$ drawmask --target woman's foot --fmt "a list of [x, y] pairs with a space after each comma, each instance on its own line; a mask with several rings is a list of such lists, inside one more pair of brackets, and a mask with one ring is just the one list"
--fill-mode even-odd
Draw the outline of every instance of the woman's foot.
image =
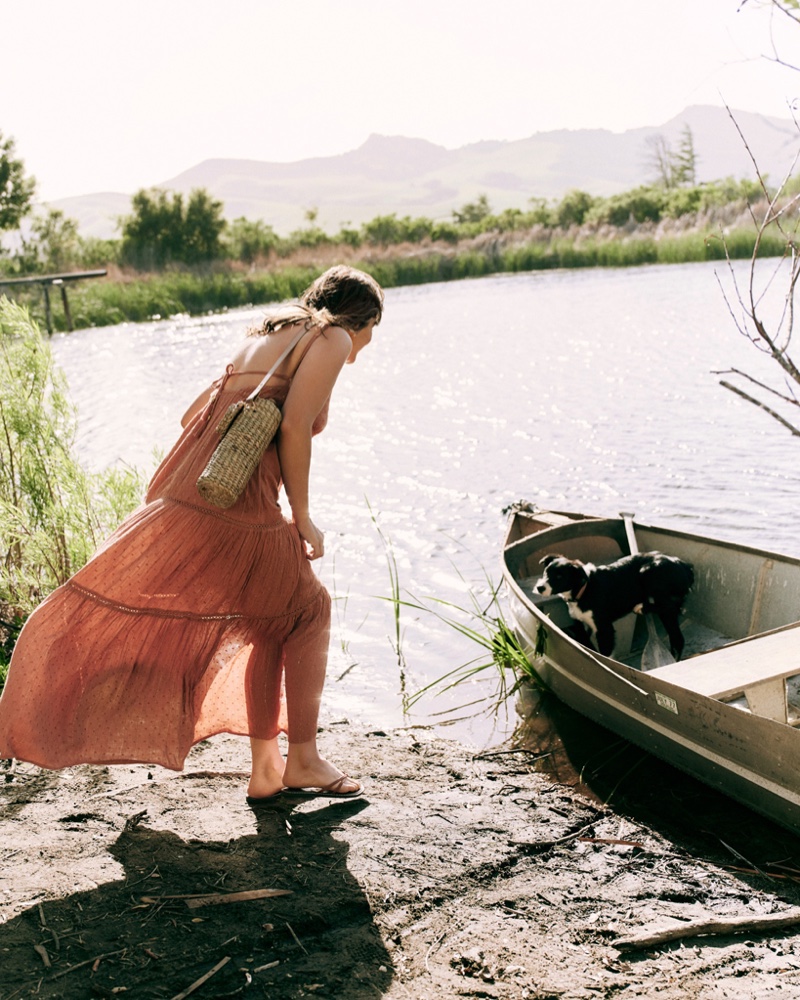
[[340, 777], [332, 782], [321, 786], [314, 785], [294, 786], [286, 786], [280, 794], [287, 796], [342, 798], [354, 798], [360, 796], [362, 792], [361, 786], [358, 782], [346, 775], [340, 775]]
[[360, 793], [361, 785], [315, 753], [293, 752], [295, 745], [290, 744], [283, 777], [285, 791], [297, 793], [302, 790], [309, 794], [320, 794], [332, 797], [354, 797]]
[[255, 801], [267, 799], [279, 793], [284, 786], [284, 773], [285, 763], [279, 749], [277, 739], [269, 740], [262, 740], [251, 738], [252, 770], [247, 790], [247, 799], [250, 804]]

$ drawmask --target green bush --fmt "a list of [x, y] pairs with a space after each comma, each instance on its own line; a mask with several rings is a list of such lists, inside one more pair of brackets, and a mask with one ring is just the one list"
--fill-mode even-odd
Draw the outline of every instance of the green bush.
[[459, 209], [453, 211], [452, 216], [456, 223], [460, 226], [471, 224], [478, 224], [491, 217], [491, 211], [487, 196], [481, 193], [473, 202], [468, 202]]
[[271, 226], [260, 220], [250, 220], [244, 217], [239, 217], [228, 224], [224, 234], [223, 245], [227, 254], [231, 259], [250, 264], [262, 258], [266, 258], [270, 252], [277, 249], [281, 242], [280, 238]]
[[664, 188], [653, 186], [641, 186], [630, 191], [597, 200], [586, 213], [585, 220], [620, 227], [632, 221], [640, 224], [644, 222], [659, 222], [666, 206], [667, 193]]
[[554, 210], [554, 217], [557, 225], [565, 228], [574, 225], [581, 225], [585, 220], [596, 199], [587, 193], [577, 189], [572, 189], [566, 193]]
[[76, 413], [68, 398], [64, 374], [55, 367], [50, 349], [26, 311], [4, 297], [0, 299], [0, 665], [7, 664], [19, 628], [38, 602], [80, 568], [105, 537], [139, 501], [144, 485], [142, 476], [134, 469], [111, 469], [99, 474], [87, 473], [75, 456]]
[[185, 206], [182, 194], [154, 189], [138, 191], [132, 198], [132, 213], [121, 220], [122, 237], [120, 258], [123, 263], [141, 270], [162, 269], [175, 262], [193, 265], [215, 261], [223, 256], [221, 237], [226, 225], [222, 215], [223, 204], [213, 199], [204, 189], [196, 189], [191, 192]]

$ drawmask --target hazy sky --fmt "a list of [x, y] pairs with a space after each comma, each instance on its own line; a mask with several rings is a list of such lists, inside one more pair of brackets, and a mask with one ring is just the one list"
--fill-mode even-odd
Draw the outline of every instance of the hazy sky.
[[593, 127], [617, 130], [664, 123], [690, 104], [728, 104], [733, 108], [787, 118], [791, 101], [800, 94], [800, 72], [787, 70], [763, 57], [771, 52], [770, 24], [781, 57], [800, 65], [800, 29], [751, 0], [740, 10], [739, 0], [259, 0], [0, 0], [0, 131], [13, 137], [43, 200], [102, 191], [131, 192], [163, 181], [209, 157], [286, 161], [344, 152], [360, 145], [371, 133], [421, 137], [451, 148], [484, 139], [516, 139], [552, 129]]

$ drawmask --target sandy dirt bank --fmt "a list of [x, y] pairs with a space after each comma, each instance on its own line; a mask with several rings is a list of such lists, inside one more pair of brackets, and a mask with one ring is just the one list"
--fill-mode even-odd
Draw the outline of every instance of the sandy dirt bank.
[[[284, 801], [255, 813], [244, 804], [247, 741], [221, 736], [194, 748], [183, 775], [145, 766], [79, 767], [52, 773], [27, 765], [5, 766], [0, 825], [0, 997], [113, 998], [329, 997], [346, 998], [621, 998], [800, 998], [800, 928], [695, 937], [628, 951], [614, 944], [622, 937], [708, 918], [764, 916], [800, 905], [799, 841], [734, 807], [713, 813], [725, 829], [703, 830], [710, 794], [693, 784], [680, 801], [672, 799], [669, 768], [639, 766], [646, 802], [621, 799], [613, 808], [532, 769], [533, 752], [501, 747], [480, 753], [425, 731], [363, 732], [345, 723], [328, 726], [319, 736], [324, 753], [364, 780], [368, 793], [359, 801]], [[284, 889], [286, 894], [227, 902], [225, 893]], [[190, 995], [185, 991], [213, 971]]]

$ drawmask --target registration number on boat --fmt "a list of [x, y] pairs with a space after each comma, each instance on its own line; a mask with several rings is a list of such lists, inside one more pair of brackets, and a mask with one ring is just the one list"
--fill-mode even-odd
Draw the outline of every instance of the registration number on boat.
[[655, 692], [655, 698], [658, 705], [667, 710], [677, 715], [678, 713], [678, 708], [677, 703], [674, 699], [659, 692]]

